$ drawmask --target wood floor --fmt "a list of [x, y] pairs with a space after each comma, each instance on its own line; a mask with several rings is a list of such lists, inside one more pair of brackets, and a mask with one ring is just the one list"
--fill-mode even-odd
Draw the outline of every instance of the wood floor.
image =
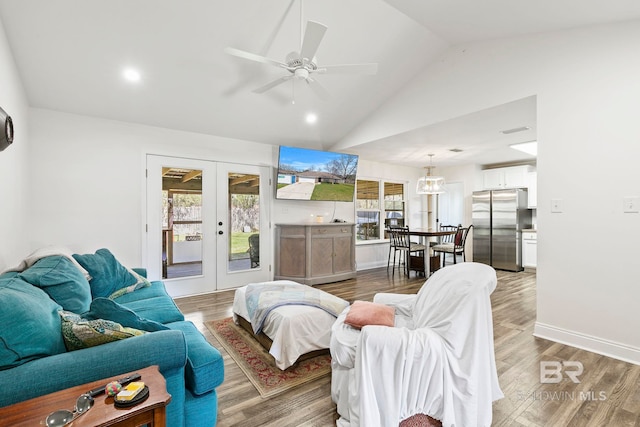
[[[633, 426], [640, 427], [640, 367], [585, 351], [533, 337], [536, 301], [535, 286], [535, 273], [514, 273], [498, 271], [498, 287], [492, 295], [495, 349], [499, 381], [505, 397], [493, 404], [493, 425], [503, 427], [526, 426], [530, 427], [567, 426]], [[217, 389], [219, 398], [218, 426], [263, 426], [286, 427], [335, 425], [336, 412], [330, 396], [330, 376], [310, 382], [283, 394], [267, 399], [262, 399], [237, 366], [202, 323], [231, 316], [234, 291], [225, 292], [179, 299], [176, 302], [187, 318], [195, 323], [211, 343], [222, 352], [225, 362], [225, 382]], [[383, 268], [359, 272], [357, 278], [316, 287], [352, 302], [356, 299], [371, 301], [376, 292], [416, 293], [424, 282], [424, 278], [401, 277], [397, 270], [394, 277]], [[577, 361], [583, 364], [585, 370], [578, 378], [581, 382], [575, 383], [565, 376], [560, 384], [540, 383], [540, 361]]]

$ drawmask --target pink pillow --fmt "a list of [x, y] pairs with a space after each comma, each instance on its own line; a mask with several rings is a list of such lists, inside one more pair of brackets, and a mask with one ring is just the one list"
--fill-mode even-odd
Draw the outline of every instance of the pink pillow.
[[355, 301], [350, 308], [345, 319], [345, 323], [357, 329], [361, 329], [363, 326], [370, 325], [394, 326], [395, 308], [382, 304], [363, 301]]

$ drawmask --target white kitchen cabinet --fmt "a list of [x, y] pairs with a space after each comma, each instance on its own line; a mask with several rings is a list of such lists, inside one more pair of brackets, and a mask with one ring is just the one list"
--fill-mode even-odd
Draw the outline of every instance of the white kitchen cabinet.
[[527, 177], [528, 185], [527, 183], [528, 193], [528, 208], [533, 209], [537, 208], [537, 171], [532, 171], [527, 173]]
[[528, 173], [533, 171], [533, 167], [528, 165], [523, 165], [521, 166], [516, 166], [483, 170], [483, 181], [484, 189], [497, 189], [520, 188], [526, 188], [528, 184]]
[[522, 242], [523, 246], [522, 251], [523, 257], [522, 262], [524, 268], [537, 268], [537, 233], [534, 231], [522, 231]]

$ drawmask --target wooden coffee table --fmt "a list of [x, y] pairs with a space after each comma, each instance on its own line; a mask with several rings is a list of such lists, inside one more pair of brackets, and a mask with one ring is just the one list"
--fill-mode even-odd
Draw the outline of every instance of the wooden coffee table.
[[156, 365], [143, 369], [100, 380], [63, 390], [9, 406], [0, 409], [0, 418], [2, 425], [19, 426], [46, 426], [45, 419], [52, 412], [62, 409], [72, 410], [78, 397], [87, 391], [137, 372], [141, 375], [141, 379], [149, 388], [149, 397], [143, 402], [130, 408], [124, 409], [115, 408], [112, 397], [108, 397], [104, 394], [97, 396], [93, 406], [84, 414], [78, 417], [73, 423], [73, 427], [92, 426], [100, 427], [107, 426], [136, 427], [146, 425], [157, 427], [164, 427], [166, 423], [165, 410], [172, 396], [167, 393], [165, 380], [158, 370]]

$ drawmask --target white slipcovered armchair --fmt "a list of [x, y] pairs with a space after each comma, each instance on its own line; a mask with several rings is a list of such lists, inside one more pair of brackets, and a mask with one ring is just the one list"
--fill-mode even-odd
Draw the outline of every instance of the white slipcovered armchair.
[[440, 269], [429, 278], [416, 295], [376, 294], [374, 302], [395, 306], [395, 327], [368, 325], [359, 330], [343, 323], [350, 307], [341, 314], [333, 325], [330, 347], [332, 358], [332, 397], [341, 418], [336, 422], [338, 426], [397, 427], [401, 421], [418, 414], [424, 414], [441, 421], [443, 426], [490, 426], [492, 419], [492, 402], [503, 397], [497, 378], [493, 340], [493, 329], [490, 296], [497, 284], [495, 270], [487, 265], [475, 263], [462, 263]]

